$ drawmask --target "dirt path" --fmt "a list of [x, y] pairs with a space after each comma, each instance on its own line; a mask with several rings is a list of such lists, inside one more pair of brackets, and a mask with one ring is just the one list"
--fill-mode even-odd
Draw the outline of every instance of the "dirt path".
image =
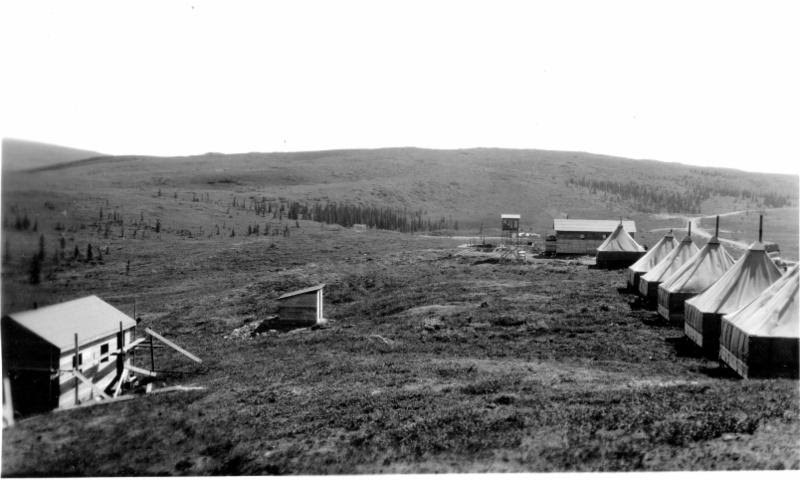
[[[700, 226], [700, 222], [704, 219], [712, 219], [718, 216], [723, 217], [744, 214], [751, 211], [745, 210], [738, 210], [714, 215], [694, 216], [675, 215], [673, 218], [680, 218], [690, 223], [692, 227], [692, 232], [697, 235], [706, 239], [710, 239], [713, 234], [704, 229]], [[747, 243], [726, 238], [718, 237], [719, 241], [734, 247], [745, 250], [749, 247]], [[666, 231], [674, 228], [658, 228], [656, 229], [651, 229], [651, 232]], [[765, 211], [772, 210], [770, 209], [765, 209]]]

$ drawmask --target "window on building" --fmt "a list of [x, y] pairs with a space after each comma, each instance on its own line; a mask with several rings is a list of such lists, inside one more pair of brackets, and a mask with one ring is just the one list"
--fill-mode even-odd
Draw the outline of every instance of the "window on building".
[[101, 345], [100, 350], [100, 362], [107, 362], [109, 359], [109, 343], [106, 343]]

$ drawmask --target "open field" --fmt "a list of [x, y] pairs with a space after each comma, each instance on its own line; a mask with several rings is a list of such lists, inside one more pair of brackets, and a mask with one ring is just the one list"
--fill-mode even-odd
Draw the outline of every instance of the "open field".
[[[654, 313], [630, 308], [634, 296], [617, 291], [624, 283], [622, 272], [593, 270], [574, 262], [544, 260], [522, 265], [488, 263], [452, 256], [450, 246], [418, 245], [408, 251], [377, 237], [364, 262], [343, 265], [320, 260], [313, 266], [291, 267], [291, 255], [281, 256], [282, 270], [255, 275], [251, 281], [222, 287], [214, 294], [195, 296], [196, 287], [171, 294], [172, 299], [141, 297], [145, 323], [204, 357], [204, 369], [169, 381], [206, 386], [206, 392], [169, 394], [31, 418], [4, 432], [3, 471], [7, 475], [225, 474], [686, 469], [800, 468], [798, 392], [794, 380], [742, 381], [697, 356], [675, 327], [662, 325]], [[327, 298], [329, 329], [232, 337], [234, 329], [269, 314], [275, 294], [305, 279], [330, 282]], [[243, 247], [265, 264], [269, 256], [258, 242]], [[351, 249], [332, 239], [330, 248]], [[394, 253], [380, 253], [384, 245], [396, 248]]]
[[[170, 374], [161, 383], [206, 386], [204, 391], [159, 394], [123, 402], [31, 417], [3, 432], [3, 476], [382, 473], [415, 472], [766, 469], [800, 468], [800, 394], [793, 380], [741, 380], [691, 349], [679, 326], [665, 325], [654, 312], [640, 309], [635, 296], [623, 291], [624, 272], [590, 269], [579, 260], [533, 259], [523, 264], [504, 264], [486, 255], [458, 256], [460, 239], [371, 230], [364, 233], [311, 221], [260, 216], [239, 203], [255, 192], [277, 200], [285, 189], [261, 184], [209, 183], [199, 169], [197, 186], [171, 180], [140, 183], [141, 171], [93, 169], [88, 166], [3, 177], [3, 313], [95, 293], [124, 311], [142, 316], [142, 327], [151, 327], [204, 359], [199, 369], [167, 350], [156, 354], [159, 368], [186, 372]], [[332, 320], [325, 329], [261, 333], [258, 322], [276, 312], [275, 298], [286, 291], [325, 282], [325, 317]], [[645, 231], [681, 221], [633, 213], [650, 245], [662, 234]], [[43, 235], [46, 253], [39, 284], [30, 284], [29, 265]], [[767, 229], [768, 239], [797, 245], [797, 222], [787, 214], [784, 234]], [[15, 229], [14, 218], [25, 213], [37, 228]], [[246, 235], [252, 225], [259, 224], [259, 235]], [[84, 254], [89, 243], [94, 247], [91, 262]], [[733, 219], [722, 225], [734, 231]]]

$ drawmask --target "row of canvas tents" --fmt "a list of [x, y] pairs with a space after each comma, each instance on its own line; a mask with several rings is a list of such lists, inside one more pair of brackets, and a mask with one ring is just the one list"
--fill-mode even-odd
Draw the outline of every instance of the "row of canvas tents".
[[690, 223], [686, 235], [678, 242], [671, 230], [646, 252], [628, 235], [621, 224], [597, 250], [597, 267], [618, 267], [628, 261], [628, 288], [637, 292], [649, 306], [656, 307], [660, 316], [670, 321], [683, 323], [685, 334], [709, 356], [719, 359], [744, 377], [798, 376], [798, 347], [800, 343], [800, 319], [797, 302], [799, 274], [797, 264], [783, 273], [766, 252], [762, 237], [761, 218], [759, 228], [759, 240], [751, 245], [737, 261], [718, 240], [719, 222], [718, 217], [715, 235], [700, 249], [692, 237]]

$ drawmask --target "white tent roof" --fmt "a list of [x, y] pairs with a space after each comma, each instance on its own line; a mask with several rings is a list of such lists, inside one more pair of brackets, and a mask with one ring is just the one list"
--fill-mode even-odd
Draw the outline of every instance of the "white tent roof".
[[648, 282], [662, 282], [694, 255], [699, 251], [692, 239], [688, 234], [674, 249], [649, 271], [640, 277]]
[[640, 245], [626, 232], [622, 223], [619, 223], [615, 230], [597, 248], [597, 252], [644, 252], [644, 248]]
[[678, 245], [678, 243], [675, 239], [671, 230], [670, 232], [665, 235], [650, 249], [638, 260], [628, 268], [634, 272], [647, 272], [653, 268], [656, 265]]
[[723, 323], [727, 322], [744, 332], [752, 336], [765, 337], [787, 337], [800, 338], [800, 315], [798, 309], [798, 292], [800, 288], [800, 267], [795, 265], [781, 277], [751, 302], [745, 306], [734, 312], [723, 316]]
[[96, 296], [92, 296], [77, 299], [32, 310], [11, 314], [6, 316], [51, 344], [63, 350], [74, 348], [74, 335], [78, 333], [78, 340], [81, 345], [106, 337], [119, 331], [120, 321], [124, 330], [136, 326], [136, 321]]
[[733, 258], [719, 242], [716, 237], [712, 237], [707, 244], [662, 282], [661, 287], [671, 293], [681, 292], [686, 293], [700, 293], [719, 279], [735, 262]]
[[765, 251], [763, 243], [755, 242], [749, 248], [747, 252], [722, 276], [704, 292], [686, 301], [687, 306], [691, 305], [701, 312], [725, 314], [738, 309], [751, 301], [761, 293], [781, 276], [780, 270], [768, 256]]

